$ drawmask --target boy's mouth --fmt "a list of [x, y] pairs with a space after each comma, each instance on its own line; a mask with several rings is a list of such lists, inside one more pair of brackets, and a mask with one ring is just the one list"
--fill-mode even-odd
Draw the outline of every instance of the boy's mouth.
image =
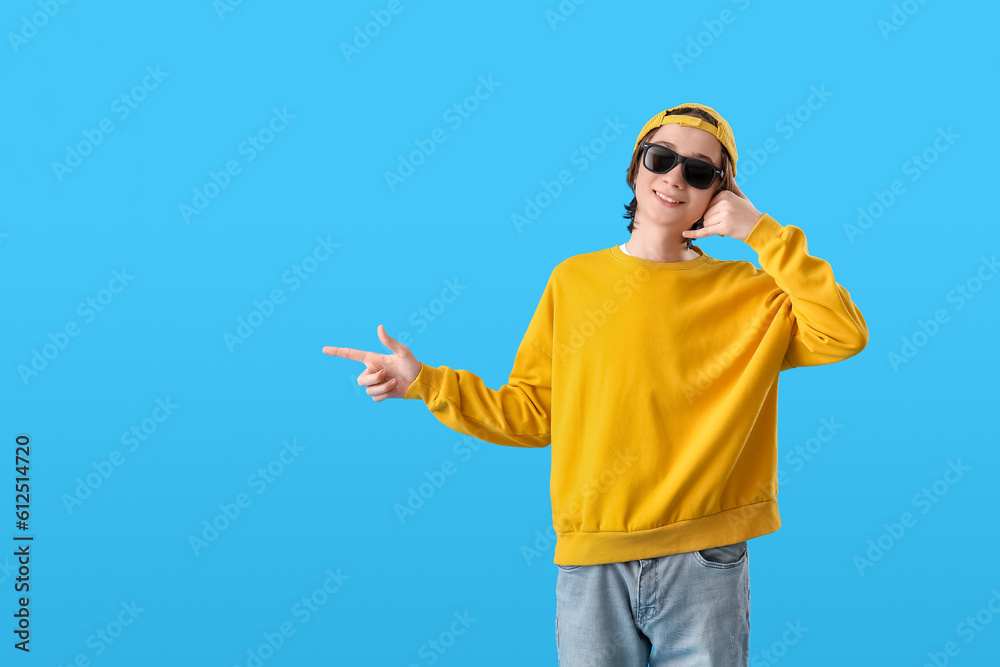
[[659, 199], [668, 205], [675, 206], [684, 203], [684, 202], [673, 197], [662, 194], [654, 189], [654, 192]]

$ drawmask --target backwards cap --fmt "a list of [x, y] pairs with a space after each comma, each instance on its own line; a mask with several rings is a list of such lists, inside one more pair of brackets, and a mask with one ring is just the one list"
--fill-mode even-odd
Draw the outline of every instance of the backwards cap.
[[[643, 137], [650, 131], [666, 124], [673, 123], [704, 130], [717, 138], [729, 154], [733, 169], [733, 175], [736, 175], [737, 152], [733, 133], [729, 123], [711, 107], [695, 103], [685, 103], [667, 109], [650, 119], [640, 131], [633, 152], [637, 149]], [[713, 117], [717, 122], [719, 126], [714, 126], [710, 123], [699, 118], [682, 115], [666, 115], [671, 111], [683, 107], [692, 107], [704, 111]]]

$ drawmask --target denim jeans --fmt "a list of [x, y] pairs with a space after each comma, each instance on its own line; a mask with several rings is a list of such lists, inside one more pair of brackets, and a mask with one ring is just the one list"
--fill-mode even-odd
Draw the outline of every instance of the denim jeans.
[[746, 540], [734, 544], [653, 558], [606, 564], [571, 566], [558, 565], [556, 630], [559, 667], [744, 667], [748, 666], [750, 598], [748, 552]]

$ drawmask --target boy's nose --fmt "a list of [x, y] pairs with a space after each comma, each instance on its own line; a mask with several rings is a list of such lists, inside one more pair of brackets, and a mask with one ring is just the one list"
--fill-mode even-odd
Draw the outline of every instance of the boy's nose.
[[687, 183], [683, 178], [681, 165], [677, 165], [667, 173], [661, 175], [661, 182], [666, 186], [670, 186], [671, 189], [681, 191], [686, 187]]

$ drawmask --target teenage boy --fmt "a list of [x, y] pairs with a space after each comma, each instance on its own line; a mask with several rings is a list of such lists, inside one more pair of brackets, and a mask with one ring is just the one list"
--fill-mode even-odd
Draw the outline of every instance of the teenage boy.
[[[750, 596], [747, 540], [780, 529], [777, 501], [777, 392], [779, 371], [836, 362], [858, 354], [869, 341], [866, 322], [827, 262], [808, 253], [803, 231], [760, 212], [735, 184], [737, 153], [731, 126], [710, 106], [688, 103], [657, 114], [640, 130], [626, 178], [635, 198], [626, 208], [631, 237], [626, 244], [570, 257], [554, 267], [516, 355], [508, 384], [494, 391], [470, 371], [424, 365], [379, 325], [377, 335], [392, 355], [326, 346], [325, 353], [366, 363], [358, 381], [375, 401], [396, 398], [422, 399], [437, 419], [452, 429], [501, 446], [551, 447], [551, 499], [556, 541], [554, 563], [558, 566], [556, 634], [560, 667], [748, 665]], [[749, 262], [718, 260], [692, 243], [711, 234], [740, 240], [757, 252], [761, 270]]]

